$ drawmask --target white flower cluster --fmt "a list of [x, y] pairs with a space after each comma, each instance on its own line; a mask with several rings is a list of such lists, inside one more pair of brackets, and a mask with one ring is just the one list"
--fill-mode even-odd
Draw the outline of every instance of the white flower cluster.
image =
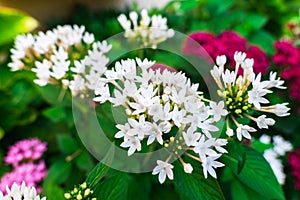
[[[282, 86], [284, 81], [279, 78], [276, 78], [276, 72], [271, 72], [270, 75], [269, 80], [263, 81], [261, 79], [261, 74], [255, 75], [253, 69], [254, 60], [246, 57], [246, 53], [236, 52], [233, 59], [236, 61], [235, 71], [231, 71], [227, 68], [224, 72], [224, 66], [226, 62], [226, 55], [218, 56], [216, 60], [216, 64], [211, 71], [211, 73], [219, 88], [218, 93], [226, 102], [228, 113], [226, 118], [227, 122], [227, 136], [234, 136], [234, 128], [238, 139], [238, 140], [242, 141], [242, 137], [249, 139], [251, 139], [250, 131], [255, 133], [256, 129], [242, 123], [244, 117], [245, 118], [255, 121], [259, 129], [266, 129], [270, 126], [274, 125], [275, 121], [274, 119], [270, 118], [263, 114], [255, 118], [251, 115], [255, 111], [268, 113], [272, 113], [280, 117], [283, 117], [289, 115], [288, 111], [291, 109], [287, 107], [287, 103], [283, 103], [274, 105], [263, 106], [262, 104], [270, 104], [269, 100], [265, 97], [268, 93], [272, 93], [271, 88], [286, 89]], [[238, 71], [240, 67], [244, 70], [242, 75], [238, 75]], [[232, 126], [236, 127], [232, 128]]]
[[260, 141], [265, 144], [272, 144], [273, 146], [272, 148], [265, 150], [263, 155], [265, 158], [269, 163], [279, 183], [282, 185], [286, 182], [285, 181], [286, 176], [284, 172], [284, 166], [281, 161], [280, 157], [285, 155], [285, 154], [293, 149], [291, 143], [285, 140], [281, 136], [277, 135], [272, 137], [272, 143], [271, 141], [271, 137], [267, 135], [263, 135], [260, 137]]
[[[96, 96], [93, 101], [103, 103], [107, 101], [111, 102], [113, 106], [123, 106], [128, 114], [127, 123], [116, 125], [119, 130], [114, 137], [123, 139], [121, 146], [128, 149], [129, 156], [137, 151], [141, 151], [143, 140], [148, 145], [165, 146], [170, 152], [170, 157], [164, 161], [158, 160], [157, 162], [158, 166], [154, 167], [153, 174], [159, 174], [159, 182], [164, 183], [167, 174], [169, 179], [173, 179], [172, 165], [168, 163], [172, 156], [179, 156], [179, 151], [187, 151], [184, 155], [193, 158], [202, 163], [204, 176], [207, 177], [207, 172], [216, 179], [215, 168], [224, 166], [221, 162], [216, 161], [222, 154], [227, 152], [222, 146], [227, 145], [227, 140], [213, 138], [211, 133], [219, 130], [213, 123], [220, 121], [221, 117], [227, 115], [227, 111], [224, 108], [224, 102], [217, 103], [213, 102], [207, 105], [202, 100], [201, 92], [198, 91], [198, 84], [194, 84], [181, 72], [172, 72], [166, 69], [159, 68], [153, 71], [154, 62], [144, 59], [143, 61], [138, 58], [124, 60], [116, 63], [114, 68], [105, 72], [103, 77], [99, 82], [95, 91]], [[191, 173], [193, 168], [190, 164], [185, 163], [181, 157], [180, 160], [186, 173]], [[109, 85], [114, 85], [113, 91], [110, 94]], [[171, 134], [172, 130], [178, 130], [178, 135]]]
[[173, 37], [174, 33], [174, 29], [169, 29], [167, 25], [167, 19], [159, 15], [154, 15], [151, 17], [149, 17], [147, 10], [143, 9], [141, 12], [140, 20], [138, 23], [138, 18], [139, 18], [137, 13], [133, 11], [129, 13], [129, 19], [124, 15], [126, 14], [121, 14], [118, 18], [119, 23], [125, 31], [124, 36], [129, 39], [133, 40], [137, 42], [141, 42], [145, 46], [151, 45], [154, 49], [160, 43], [164, 41], [169, 38]]
[[61, 84], [65, 87], [69, 87], [73, 95], [76, 95], [80, 92], [84, 93], [88, 89], [94, 89], [97, 76], [105, 70], [109, 60], [105, 55], [111, 48], [111, 45], [108, 45], [106, 41], [100, 42], [96, 42], [93, 34], [85, 32], [85, 26], [76, 26], [64, 25], [48, 31], [46, 33], [40, 32], [36, 35], [29, 34], [17, 36], [14, 47], [11, 51], [11, 58], [12, 62], [8, 65], [13, 72], [22, 69], [26, 69], [31, 70], [36, 73], [37, 79], [33, 81], [40, 86], [44, 86], [48, 84]]
[[21, 186], [15, 183], [12, 185], [11, 190], [8, 186], [6, 189], [7, 195], [4, 195], [0, 190], [0, 200], [46, 200], [46, 197], [40, 198], [40, 197], [37, 193], [35, 188], [26, 186], [25, 182], [22, 182]]

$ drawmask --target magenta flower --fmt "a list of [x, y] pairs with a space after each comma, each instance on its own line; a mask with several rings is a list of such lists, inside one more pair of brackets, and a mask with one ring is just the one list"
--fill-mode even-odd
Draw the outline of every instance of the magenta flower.
[[41, 193], [41, 188], [38, 186], [47, 174], [47, 169], [44, 161], [42, 160], [38, 161], [46, 150], [46, 142], [42, 142], [36, 138], [31, 138], [33, 139], [28, 139], [22, 140], [18, 142], [14, 145], [9, 148], [7, 155], [4, 159], [5, 163], [13, 165], [13, 171], [7, 173], [1, 178], [0, 183], [0, 191], [6, 193], [5, 186], [11, 187], [15, 183], [20, 185], [24, 181], [28, 186], [32, 186], [36, 188], [38, 193]]
[[297, 150], [297, 151], [290, 153], [289, 158], [289, 163], [292, 169], [292, 174], [295, 178], [295, 188], [300, 189], [300, 149]]
[[[210, 33], [204, 32], [197, 32], [190, 34], [188, 39], [186, 40], [184, 45], [183, 52], [187, 54], [191, 54], [199, 56], [206, 59], [210, 64], [212, 60], [216, 60], [217, 56], [224, 55], [228, 58], [227, 66], [233, 68], [235, 67], [234, 54], [236, 51], [247, 52], [247, 58], [254, 58], [254, 64], [253, 68], [255, 73], [260, 73], [264, 74], [268, 69], [269, 65], [268, 58], [265, 52], [258, 47], [252, 45], [250, 46], [247, 42], [247, 40], [236, 33], [232, 31], [223, 31], [222, 33], [216, 36]], [[238, 72], [242, 74], [242, 69]]]
[[6, 192], [5, 191], [6, 186], [10, 187], [12, 186], [14, 182], [20, 185], [24, 181], [29, 186], [31, 186], [36, 187], [38, 194], [41, 190], [41, 189], [38, 185], [45, 177], [47, 174], [47, 169], [44, 161], [40, 161], [40, 162], [36, 164], [31, 162], [29, 163], [22, 164], [15, 167], [13, 171], [5, 174], [1, 179], [0, 185], [0, 189], [2, 192]]
[[4, 159], [4, 160], [6, 164], [11, 164], [14, 166], [16, 166], [22, 163], [30, 161], [34, 161], [40, 159], [47, 148], [47, 144], [44, 142], [42, 142], [36, 138], [32, 138], [32, 139], [21, 140], [14, 145], [10, 147], [7, 155]]

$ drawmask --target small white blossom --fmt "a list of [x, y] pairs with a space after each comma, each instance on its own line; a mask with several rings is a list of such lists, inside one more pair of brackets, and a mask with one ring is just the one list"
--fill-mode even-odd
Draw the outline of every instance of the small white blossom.
[[173, 170], [173, 165], [170, 164], [166, 162], [159, 160], [157, 160], [157, 165], [153, 170], [152, 174], [154, 175], [159, 174], [159, 182], [162, 184], [165, 180], [167, 176], [170, 180], [173, 180], [173, 173], [172, 168]]
[[284, 138], [278, 135], [277, 136], [273, 136], [274, 151], [279, 155], [282, 156], [287, 152], [291, 151], [293, 148], [291, 143], [285, 140], [284, 139]]
[[248, 139], [251, 139], [251, 136], [249, 132], [254, 132], [257, 130], [247, 125], [239, 125], [236, 131], [237, 133], [237, 137], [240, 142], [242, 139], [242, 137], [244, 137]]
[[273, 126], [275, 124], [275, 120], [274, 120], [270, 118], [266, 118], [266, 115], [263, 115], [259, 116], [256, 120], [257, 126], [261, 129], [263, 128], [268, 129], [268, 126]]
[[242, 52], [235, 52], [234, 57], [234, 59], [237, 64], [241, 64], [244, 60], [246, 57], [246, 53]]
[[268, 87], [271, 87], [269, 88], [274, 87], [280, 89], [286, 89], [286, 87], [282, 86], [284, 83], [284, 81], [280, 79], [280, 78], [279, 76], [276, 80], [277, 72], [270, 72], [269, 81]]
[[281, 104], [276, 104], [274, 108], [274, 109], [271, 110], [273, 113], [280, 117], [282, 117], [290, 115], [291, 114], [287, 112], [291, 109], [286, 106], [287, 105], [289, 104], [287, 103], [283, 103]]
[[218, 104], [214, 102], [210, 102], [211, 111], [210, 109], [208, 112], [208, 114], [212, 115], [214, 120], [217, 121], [219, 121], [220, 120], [222, 116], [226, 116], [228, 113], [228, 111], [224, 109], [224, 102], [222, 101], [221, 100]]
[[222, 68], [225, 64], [227, 60], [226, 56], [224, 55], [220, 56], [217, 56], [216, 60], [216, 64], [221, 67], [222, 65]]
[[217, 159], [222, 155], [220, 154], [216, 154], [218, 155], [207, 157], [207, 158], [203, 160], [202, 164], [204, 176], [206, 179], [208, 175], [207, 172], [213, 177], [216, 179], [217, 177], [216, 173], [214, 169], [215, 168], [222, 167], [225, 165], [222, 163], [215, 160]]

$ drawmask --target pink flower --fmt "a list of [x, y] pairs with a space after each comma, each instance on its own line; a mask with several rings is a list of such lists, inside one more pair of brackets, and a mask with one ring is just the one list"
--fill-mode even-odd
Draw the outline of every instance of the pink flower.
[[32, 138], [32, 139], [21, 140], [14, 145], [10, 147], [7, 155], [4, 159], [5, 163], [7, 164], [11, 164], [14, 166], [16, 166], [23, 162], [34, 161], [40, 159], [47, 148], [45, 142], [42, 142], [36, 138]]
[[280, 41], [276, 43], [275, 44], [274, 46], [277, 51], [277, 52], [273, 57], [273, 61], [274, 63], [283, 67], [288, 67], [292, 68], [296, 67], [300, 67], [300, 50], [293, 46], [292, 42], [288, 41]]
[[[232, 31], [223, 31], [220, 35], [216, 36], [210, 33], [204, 32], [198, 32], [190, 34], [184, 45], [183, 52], [187, 54], [188, 53], [199, 56], [206, 59], [210, 64], [212, 60], [216, 60], [216, 56], [225, 55], [228, 59], [227, 63], [228, 63], [227, 67], [235, 68], [234, 53], [238, 51], [246, 52], [248, 58], [254, 58], [255, 63], [253, 67], [255, 73], [260, 73], [264, 74], [268, 70], [269, 64], [267, 56], [264, 51], [263, 51], [258, 47], [252, 45], [248, 47], [247, 40], [236, 33]], [[242, 69], [238, 72], [242, 74]]]
[[41, 189], [38, 185], [45, 177], [47, 174], [47, 169], [44, 161], [40, 161], [40, 162], [36, 164], [31, 162], [29, 163], [22, 164], [15, 167], [13, 171], [5, 174], [1, 179], [0, 186], [0, 190], [5, 193], [5, 188], [6, 186], [11, 187], [14, 182], [20, 185], [21, 185], [22, 181], [26, 182], [27, 185], [30, 186], [36, 187], [38, 192], [42, 191], [41, 190]]
[[253, 68], [255, 73], [258, 74], [260, 73], [265, 74], [267, 72], [269, 65], [268, 58], [267, 56], [259, 47], [255, 46], [250, 46], [247, 51], [247, 58], [254, 58], [254, 64]]
[[297, 151], [290, 153], [289, 158], [289, 163], [292, 169], [292, 174], [295, 178], [295, 188], [300, 189], [300, 149], [297, 150]]

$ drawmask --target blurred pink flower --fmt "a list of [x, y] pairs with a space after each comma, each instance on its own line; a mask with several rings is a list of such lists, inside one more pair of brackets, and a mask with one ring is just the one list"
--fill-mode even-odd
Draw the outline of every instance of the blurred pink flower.
[[20, 185], [21, 185], [22, 181], [23, 181], [29, 186], [37, 187], [36, 188], [38, 193], [40, 193], [41, 189], [38, 185], [45, 177], [47, 174], [47, 169], [44, 161], [40, 161], [40, 162], [36, 164], [31, 162], [29, 163], [22, 164], [15, 167], [13, 171], [5, 174], [1, 179], [0, 186], [0, 190], [3, 192], [7, 191], [5, 190], [6, 186], [10, 187], [12, 186], [14, 182]]
[[290, 153], [289, 158], [289, 163], [292, 169], [292, 174], [295, 178], [295, 188], [300, 189], [300, 149], [297, 150], [297, 151]]
[[16, 166], [24, 162], [33, 161], [40, 159], [47, 148], [47, 144], [44, 142], [42, 142], [36, 138], [32, 138], [32, 139], [21, 140], [14, 145], [10, 147], [6, 157], [5, 156], [4, 160], [6, 164], [11, 164], [14, 166]]
[[[216, 36], [210, 33], [206, 32], [197, 32], [190, 34], [188, 39], [185, 42], [183, 49], [183, 53], [197, 55], [203, 58], [207, 59], [210, 64], [212, 60], [216, 60], [216, 56], [225, 55], [228, 59], [229, 67], [233, 68], [235, 67], [234, 54], [237, 51], [247, 52], [247, 58], [254, 58], [254, 64], [253, 68], [255, 73], [261, 73], [263, 74], [267, 72], [269, 65], [268, 58], [265, 52], [261, 49], [259, 47], [247, 44], [247, 40], [236, 33], [232, 31], [223, 31], [222, 33]], [[242, 69], [241, 71], [238, 73], [242, 73]]]

